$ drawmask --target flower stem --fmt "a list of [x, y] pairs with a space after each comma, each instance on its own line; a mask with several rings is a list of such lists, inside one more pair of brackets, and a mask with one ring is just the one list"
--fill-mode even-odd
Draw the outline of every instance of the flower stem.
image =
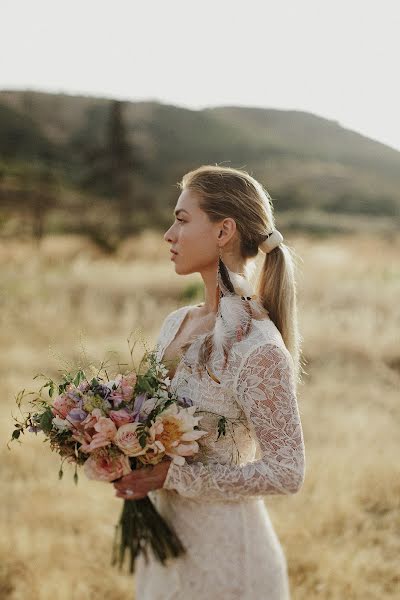
[[164, 565], [168, 557], [177, 557], [186, 552], [185, 548], [177, 535], [155, 508], [150, 499], [147, 496], [138, 500], [125, 500], [119, 520], [116, 526], [113, 544], [111, 565], [118, 564], [120, 571], [123, 566], [126, 553], [129, 553], [129, 573], [134, 573], [135, 560], [139, 554], [143, 553], [147, 565], [148, 561], [148, 548], [151, 548], [156, 559]]

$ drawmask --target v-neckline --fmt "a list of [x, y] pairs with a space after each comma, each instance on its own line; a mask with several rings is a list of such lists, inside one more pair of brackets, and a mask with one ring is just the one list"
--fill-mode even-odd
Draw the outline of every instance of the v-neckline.
[[[172, 330], [172, 334], [167, 341], [166, 345], [164, 345], [160, 358], [160, 362], [163, 362], [163, 358], [166, 351], [175, 339], [189, 312], [190, 308], [202, 305], [188, 305], [182, 308], [186, 309], [182, 311], [182, 316], [177, 321], [177, 326]], [[198, 341], [200, 338], [205, 336], [207, 334], [202, 334], [196, 335], [189, 345], [186, 350], [181, 356], [177, 363], [175, 371], [172, 377], [170, 377], [170, 382], [173, 382], [178, 372], [194, 343]], [[252, 322], [257, 321], [255, 322], [268, 321], [272, 323], [272, 321], [270, 318], [264, 319], [253, 319], [252, 317]]]
[[[182, 312], [182, 318], [178, 319], [176, 328], [172, 330], [172, 336], [170, 336], [163, 348], [162, 353], [160, 357], [160, 361], [163, 362], [163, 358], [166, 351], [175, 339], [189, 312], [190, 308], [193, 306], [188, 304]], [[186, 350], [181, 356], [176, 366], [175, 371], [172, 377], [170, 377], [170, 383], [174, 380], [180, 368], [190, 349], [195, 342], [204, 334], [200, 334], [194, 338]]]

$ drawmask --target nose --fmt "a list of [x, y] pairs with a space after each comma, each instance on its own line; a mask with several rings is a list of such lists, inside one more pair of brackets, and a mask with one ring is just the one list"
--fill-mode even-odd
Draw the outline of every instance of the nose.
[[171, 234], [172, 226], [165, 232], [164, 236], [163, 236], [165, 241], [169, 243], [172, 243], [172, 239]]

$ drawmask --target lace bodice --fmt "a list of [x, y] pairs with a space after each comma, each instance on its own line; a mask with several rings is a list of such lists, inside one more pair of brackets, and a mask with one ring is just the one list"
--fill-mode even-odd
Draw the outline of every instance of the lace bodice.
[[[212, 372], [217, 375], [218, 380], [214, 380], [206, 371], [200, 376], [194, 367], [202, 335], [195, 339], [181, 359], [170, 384], [179, 396], [189, 397], [203, 416], [199, 424], [200, 428], [210, 433], [198, 440], [200, 451], [195, 457], [188, 457], [182, 466], [171, 462], [163, 488], [198, 501], [235, 501], [270, 494], [292, 494], [297, 492], [303, 484], [305, 473], [305, 454], [303, 434], [296, 396], [293, 362], [278, 329], [270, 319], [260, 320], [253, 319], [250, 334], [232, 346], [226, 368], [222, 369], [223, 357], [214, 352], [211, 361]], [[157, 341], [157, 357], [162, 360], [163, 353], [175, 336], [190, 305], [179, 308], [168, 315], [163, 322]], [[221, 416], [225, 418], [225, 435], [218, 436], [218, 422]]]

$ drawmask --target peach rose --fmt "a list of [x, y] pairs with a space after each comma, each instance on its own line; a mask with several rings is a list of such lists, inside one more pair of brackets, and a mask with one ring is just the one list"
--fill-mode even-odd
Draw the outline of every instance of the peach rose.
[[136, 430], [140, 423], [134, 422], [136, 423], [128, 423], [120, 427], [117, 431], [114, 442], [122, 451], [125, 455], [130, 456], [137, 456], [145, 454], [147, 450], [147, 444], [144, 449], [141, 446], [137, 437]]
[[84, 463], [83, 468], [85, 473], [88, 478], [100, 481], [106, 481], [110, 482], [131, 472], [131, 469], [128, 456], [122, 455], [111, 457], [105, 452], [101, 452], [96, 455], [91, 455]]
[[109, 416], [116, 425], [117, 427], [121, 427], [121, 426], [130, 422], [133, 422], [134, 418], [132, 412], [127, 410], [128, 409], [123, 409], [119, 410], [112, 410], [109, 412]]

